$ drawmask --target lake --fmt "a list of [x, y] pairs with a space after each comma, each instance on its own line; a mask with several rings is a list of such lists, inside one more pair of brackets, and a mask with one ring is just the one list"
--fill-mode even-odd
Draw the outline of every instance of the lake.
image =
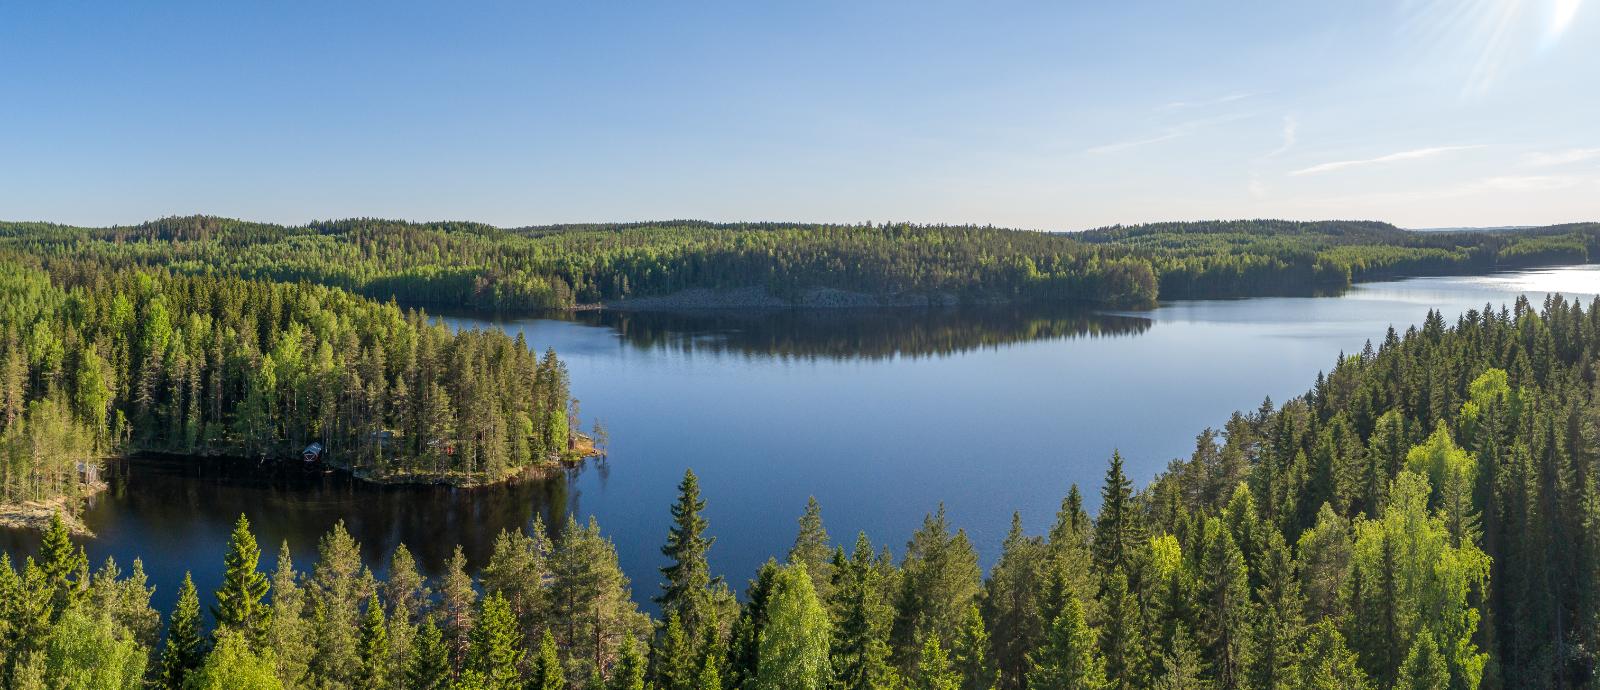
[[[476, 490], [366, 486], [345, 477], [153, 456], [119, 461], [107, 469], [112, 489], [92, 501], [84, 520], [98, 536], [85, 542], [95, 567], [109, 554], [124, 566], [141, 555], [166, 613], [185, 569], [192, 570], [206, 600], [219, 582], [227, 534], [241, 510], [251, 516], [269, 569], [280, 542], [289, 539], [299, 568], [309, 569], [319, 536], [343, 518], [376, 571], [392, 546], [404, 541], [431, 575], [460, 541], [474, 568], [484, 564], [498, 530], [527, 526], [538, 514], [548, 522], [594, 515], [616, 544], [642, 604], [655, 594], [669, 507], [685, 467], [698, 473], [715, 542], [711, 566], [741, 590], [763, 560], [786, 552], [808, 496], [816, 496], [833, 539], [849, 545], [859, 530], [899, 551], [925, 514], [944, 504], [952, 524], [969, 532], [986, 566], [995, 559], [1014, 510], [1033, 534], [1045, 531], [1069, 486], [1077, 482], [1093, 511], [1108, 457], [1118, 448], [1141, 487], [1173, 458], [1188, 456], [1201, 429], [1221, 426], [1233, 411], [1302, 394], [1337, 357], [1422, 321], [1429, 309], [1442, 309], [1448, 321], [1467, 310], [1555, 292], [1589, 298], [1600, 290], [1600, 265], [1467, 277], [1425, 278], [1361, 285], [1337, 296], [1172, 302], [1151, 311], [1105, 313], [1064, 308], [1006, 306], [941, 310], [842, 310], [676, 314], [593, 312], [555, 319], [446, 318], [453, 327], [520, 331], [535, 348], [554, 347], [568, 365], [585, 422], [600, 419], [610, 433], [609, 456], [548, 482]], [[16, 555], [34, 552], [36, 534], [0, 530], [0, 547]]]

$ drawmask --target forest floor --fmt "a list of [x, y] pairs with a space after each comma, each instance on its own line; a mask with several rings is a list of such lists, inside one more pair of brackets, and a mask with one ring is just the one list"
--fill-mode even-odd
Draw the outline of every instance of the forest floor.
[[0, 527], [15, 529], [32, 529], [43, 530], [48, 526], [53, 516], [59, 513], [70, 532], [77, 536], [93, 536], [93, 532], [82, 522], [76, 503], [107, 488], [105, 482], [94, 482], [83, 487], [83, 493], [75, 497], [59, 496], [41, 500], [0, 504]]

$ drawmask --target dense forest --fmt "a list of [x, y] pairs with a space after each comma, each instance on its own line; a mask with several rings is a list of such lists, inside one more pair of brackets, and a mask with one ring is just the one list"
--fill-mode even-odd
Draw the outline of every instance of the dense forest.
[[383, 581], [361, 566], [359, 547], [341, 525], [325, 536], [310, 572], [297, 571], [286, 547], [269, 569], [243, 516], [222, 559], [227, 571], [220, 590], [203, 598], [186, 586], [165, 618], [149, 608], [150, 591], [138, 562], [125, 574], [111, 561], [94, 572], [57, 522], [36, 557], [0, 568], [0, 658], [8, 687], [327, 688], [751, 689], [904, 688], [948, 690], [1108, 688], [1418, 688], [1585, 687], [1594, 683], [1600, 636], [1600, 299], [1585, 307], [1558, 299], [1466, 313], [1451, 327], [1440, 315], [1342, 358], [1301, 397], [1233, 415], [1221, 429], [1201, 432], [1194, 451], [1138, 492], [1113, 455], [1092, 517], [1074, 486], [1047, 532], [1031, 533], [1016, 519], [997, 562], [984, 574], [971, 542], [936, 510], [896, 556], [864, 534], [834, 542], [814, 501], [805, 509], [792, 550], [761, 568], [737, 596], [706, 564], [714, 541], [695, 476], [685, 473], [664, 543], [656, 621], [638, 612], [612, 545], [593, 522], [504, 533], [480, 578], [471, 578], [459, 556], [437, 582], [424, 582], [405, 547], [393, 551]]
[[564, 366], [551, 351], [539, 356], [522, 341], [491, 330], [454, 332], [424, 315], [327, 287], [140, 269], [51, 275], [21, 262], [0, 263], [0, 503], [71, 497], [93, 482], [100, 457], [139, 451], [299, 461], [305, 448], [319, 443], [320, 459], [377, 480], [480, 483], [556, 462], [574, 451], [577, 420]]
[[307, 281], [406, 304], [512, 310], [558, 309], [668, 295], [687, 290], [752, 288], [795, 304], [819, 288], [862, 293], [892, 304], [971, 302], [1075, 302], [1123, 307], [1151, 306], [1158, 297], [1168, 299], [1303, 293], [1344, 288], [1354, 281], [1391, 276], [1481, 272], [1503, 267], [1583, 262], [1600, 255], [1600, 223], [1494, 232], [1416, 233], [1375, 222], [1228, 221], [1115, 227], [1081, 233], [1050, 233], [966, 226], [668, 222], [553, 226], [506, 229], [471, 223], [422, 223], [369, 219], [318, 222], [292, 227], [202, 216], [168, 218], [133, 226], [81, 228], [42, 223], [0, 222], [0, 252], [38, 257], [52, 274], [87, 274], [138, 267], [158, 267], [187, 274], [222, 274], [289, 282]]

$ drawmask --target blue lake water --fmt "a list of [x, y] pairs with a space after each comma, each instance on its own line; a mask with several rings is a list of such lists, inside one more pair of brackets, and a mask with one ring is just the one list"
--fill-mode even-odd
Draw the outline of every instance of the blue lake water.
[[[228, 529], [241, 510], [254, 521], [269, 563], [280, 541], [289, 539], [300, 568], [310, 567], [317, 538], [339, 519], [346, 520], [376, 570], [392, 546], [405, 541], [428, 572], [436, 572], [454, 544], [463, 543], [474, 568], [486, 559], [496, 532], [566, 515], [595, 516], [614, 541], [641, 603], [654, 594], [675, 486], [687, 467], [698, 473], [713, 534], [712, 567], [740, 587], [762, 561], [786, 552], [808, 495], [817, 497], [834, 540], [850, 543], [859, 530], [899, 550], [926, 513], [943, 503], [953, 524], [969, 532], [986, 566], [993, 562], [1014, 510], [1034, 533], [1045, 531], [1069, 485], [1079, 484], [1093, 510], [1107, 459], [1118, 448], [1141, 486], [1175, 457], [1188, 456], [1201, 429], [1222, 426], [1232, 411], [1300, 395], [1337, 356], [1422, 321], [1429, 309], [1440, 309], [1451, 323], [1461, 312], [1557, 292], [1590, 300], [1600, 289], [1600, 265], [1468, 277], [1426, 278], [1360, 285], [1339, 296], [1173, 302], [1147, 312], [1098, 313], [1059, 308], [987, 307], [982, 309], [669, 314], [586, 313], [560, 319], [447, 318], [453, 326], [520, 330], [535, 348], [554, 347], [567, 363], [585, 422], [601, 419], [610, 434], [609, 457], [551, 482], [480, 490], [368, 487], [343, 477], [264, 474], [250, 467], [204, 466], [156, 457], [119, 462], [109, 469], [113, 490], [94, 499], [84, 518], [98, 536], [86, 542], [95, 564], [110, 554], [124, 565], [141, 554], [165, 611], [184, 570], [193, 570], [203, 592], [217, 585]], [[0, 530], [0, 549], [30, 554], [36, 535]]]

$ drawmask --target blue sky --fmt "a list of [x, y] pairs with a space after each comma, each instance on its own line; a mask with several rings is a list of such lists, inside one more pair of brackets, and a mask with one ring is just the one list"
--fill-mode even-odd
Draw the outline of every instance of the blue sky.
[[489, 3], [5, 2], [0, 15], [0, 218], [95, 224], [128, 223], [171, 214], [208, 213], [282, 222], [349, 216], [477, 220], [505, 226], [555, 222], [657, 219], [968, 222], [1062, 230], [1141, 221], [1243, 217], [1374, 218], [1410, 227], [1524, 224], [1600, 219], [1600, 3], [1577, 0], [1348, 0], [1339, 2]]

